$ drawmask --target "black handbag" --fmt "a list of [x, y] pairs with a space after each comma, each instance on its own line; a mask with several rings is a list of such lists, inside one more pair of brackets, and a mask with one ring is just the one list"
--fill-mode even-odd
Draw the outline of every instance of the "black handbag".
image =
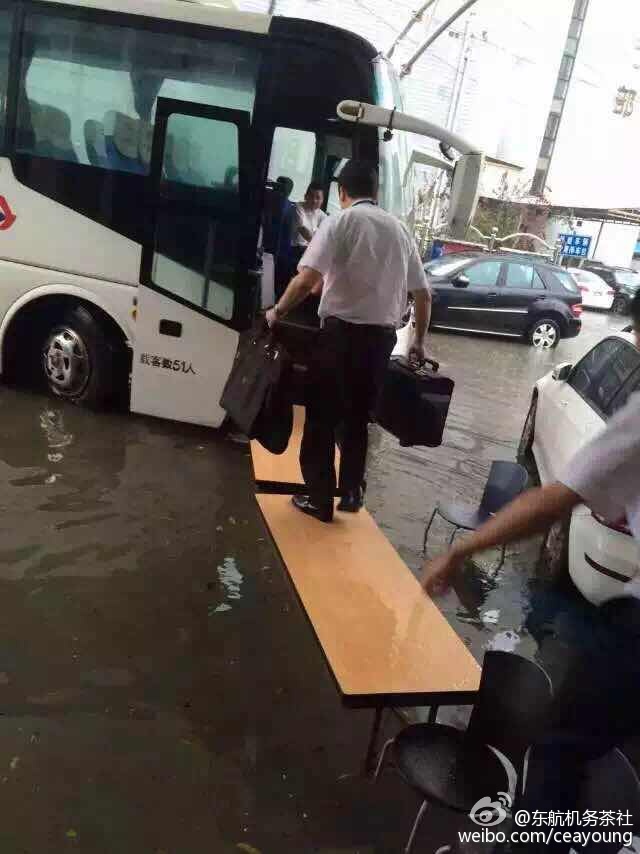
[[419, 367], [412, 364], [404, 357], [398, 356], [390, 360], [381, 394], [376, 409], [376, 422], [386, 430], [399, 439], [401, 446], [419, 446], [438, 447], [441, 443], [455, 383], [453, 379], [439, 373], [439, 364], [433, 360], [427, 359], [425, 364]]
[[275, 454], [281, 454], [286, 450], [293, 428], [293, 408], [288, 389], [291, 370], [291, 361], [284, 347], [277, 342], [262, 319], [250, 330], [241, 334], [234, 363], [222, 395], [220, 403], [236, 426], [250, 438], [255, 438], [268, 450]]

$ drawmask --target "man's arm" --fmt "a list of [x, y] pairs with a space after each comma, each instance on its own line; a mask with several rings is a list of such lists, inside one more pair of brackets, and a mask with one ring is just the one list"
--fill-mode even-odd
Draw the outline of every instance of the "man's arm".
[[414, 315], [415, 323], [415, 332], [414, 339], [409, 351], [409, 358], [414, 361], [423, 362], [425, 358], [425, 337], [430, 324], [432, 296], [429, 284], [417, 246], [411, 237], [411, 246], [409, 258], [407, 282], [408, 288], [414, 299], [415, 311]]
[[267, 323], [271, 327], [307, 298], [314, 288], [321, 287], [323, 278], [320, 273], [309, 267], [303, 267], [290, 282], [285, 292], [276, 305], [267, 311], [266, 316]]
[[307, 242], [311, 241], [313, 236], [310, 230], [303, 225], [298, 225], [298, 232]]
[[504, 508], [472, 534], [460, 540], [446, 553], [424, 564], [422, 576], [423, 586], [431, 593], [441, 592], [447, 589], [455, 572], [462, 564], [465, 558], [498, 545], [505, 545], [547, 530], [553, 523], [569, 514], [583, 500], [576, 493], [561, 483], [554, 483], [547, 486], [527, 491]]
[[415, 321], [415, 338], [409, 353], [410, 358], [413, 357], [420, 361], [424, 360], [424, 342], [427, 331], [429, 327], [431, 312], [431, 294], [429, 290], [420, 290], [413, 294], [414, 299]]

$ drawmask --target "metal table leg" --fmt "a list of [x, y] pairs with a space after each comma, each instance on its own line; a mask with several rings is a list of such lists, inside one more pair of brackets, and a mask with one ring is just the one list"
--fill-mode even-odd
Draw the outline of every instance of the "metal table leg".
[[432, 706], [429, 708], [428, 723], [431, 724], [435, 724], [437, 721], [437, 717], [439, 709], [439, 706]]
[[365, 776], [370, 777], [374, 774], [377, 762], [377, 757], [380, 733], [382, 726], [385, 708], [381, 706], [375, 708], [374, 718], [367, 751], [364, 764], [364, 770]]

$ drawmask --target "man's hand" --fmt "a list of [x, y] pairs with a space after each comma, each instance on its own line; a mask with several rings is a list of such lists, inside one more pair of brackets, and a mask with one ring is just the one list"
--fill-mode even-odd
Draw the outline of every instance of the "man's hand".
[[421, 577], [421, 583], [427, 593], [433, 596], [445, 593], [451, 585], [453, 577], [456, 572], [462, 565], [464, 561], [464, 557], [460, 555], [453, 549], [448, 552], [430, 561], [426, 561], [423, 567]]
[[423, 364], [426, 358], [426, 350], [424, 344], [415, 341], [409, 349], [408, 357], [409, 361], [416, 364], [421, 365]]
[[273, 328], [277, 323], [279, 318], [274, 306], [266, 311], [265, 318], [267, 324], [269, 328]]

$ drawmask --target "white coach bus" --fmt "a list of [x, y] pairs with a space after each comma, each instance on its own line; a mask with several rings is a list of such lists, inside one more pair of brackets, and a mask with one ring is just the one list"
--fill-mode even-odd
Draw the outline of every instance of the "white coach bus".
[[359, 156], [380, 162], [383, 206], [406, 217], [413, 203], [406, 179], [409, 161], [404, 133], [383, 144], [381, 130], [363, 121], [338, 121], [335, 107], [345, 99], [389, 108], [402, 107], [394, 68], [360, 37], [326, 25], [165, 0], [0, 2], [0, 359], [3, 378], [12, 382], [40, 380], [59, 398], [98, 406], [129, 389], [132, 411], [218, 427], [224, 417], [218, 401], [235, 354], [238, 333], [250, 324], [263, 299], [257, 259], [267, 183], [284, 174], [294, 182], [292, 199], [300, 199], [310, 179], [323, 181], [328, 195], [336, 193], [332, 177], [343, 157]]

